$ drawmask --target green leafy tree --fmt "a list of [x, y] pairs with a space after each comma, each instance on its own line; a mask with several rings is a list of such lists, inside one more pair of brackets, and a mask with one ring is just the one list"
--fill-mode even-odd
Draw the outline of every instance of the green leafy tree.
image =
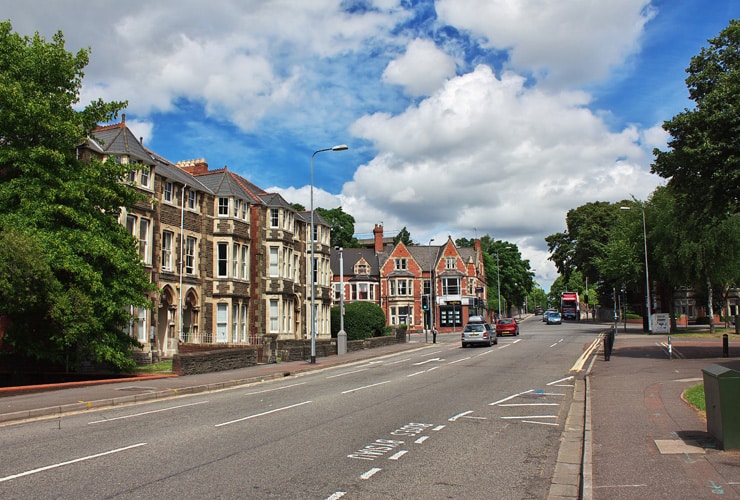
[[654, 150], [655, 159], [651, 171], [669, 180], [667, 186], [675, 193], [680, 209], [689, 221], [711, 223], [737, 213], [740, 200], [740, 21], [732, 20], [728, 26], [715, 38], [709, 40], [709, 47], [702, 48], [701, 53], [691, 59], [686, 80], [690, 98], [696, 105], [694, 109], [687, 109], [665, 122], [662, 127], [671, 135], [668, 151]]
[[[0, 280], [7, 298], [10, 284], [24, 287], [15, 292], [15, 302], [0, 302], [0, 314], [8, 325], [3, 341], [15, 354], [57, 362], [74, 370], [81, 362], [96, 361], [122, 370], [134, 366], [131, 348], [139, 343], [121, 329], [129, 322], [128, 306], [150, 306], [145, 294], [152, 290], [133, 237], [116, 221], [122, 207], [131, 207], [141, 196], [121, 182], [134, 165], [120, 165], [111, 159], [104, 164], [96, 160], [79, 161], [74, 148], [86, 139], [97, 124], [113, 120], [126, 103], [95, 101], [76, 111], [84, 68], [89, 60], [89, 49], [72, 54], [65, 50], [63, 33], [57, 33], [50, 43], [40, 36], [24, 37], [13, 32], [9, 21], [0, 24], [0, 232], [11, 248], [32, 251], [37, 262], [34, 267], [5, 252], [0, 263]], [[10, 276], [16, 264], [28, 271], [23, 277]], [[19, 290], [27, 290], [31, 296], [19, 301]], [[37, 279], [29, 281], [28, 272], [37, 273]]]
[[331, 243], [332, 247], [337, 246], [347, 248], [355, 248], [359, 246], [359, 242], [354, 236], [354, 226], [355, 220], [353, 216], [343, 211], [342, 207], [331, 209], [316, 208], [316, 212], [329, 222], [331, 229]]
[[411, 238], [410, 233], [404, 225], [402, 230], [393, 238], [393, 245], [396, 246], [399, 242], [403, 242], [407, 246], [411, 246], [416, 245]]

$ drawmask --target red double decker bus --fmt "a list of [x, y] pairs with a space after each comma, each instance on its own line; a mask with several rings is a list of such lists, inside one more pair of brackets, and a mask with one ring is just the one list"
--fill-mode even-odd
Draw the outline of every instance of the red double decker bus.
[[561, 297], [561, 312], [563, 319], [580, 320], [580, 304], [579, 297], [577, 292], [562, 292]]

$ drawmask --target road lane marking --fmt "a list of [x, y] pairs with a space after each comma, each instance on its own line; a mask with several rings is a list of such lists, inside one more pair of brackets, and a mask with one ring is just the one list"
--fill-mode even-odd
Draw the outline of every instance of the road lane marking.
[[527, 420], [523, 420], [520, 422], [524, 423], [528, 423], [542, 425], [557, 426], [557, 423], [547, 422], [533, 421]]
[[347, 375], [363, 372], [369, 370], [366, 368], [362, 369], [361, 369], [343, 373], [329, 376], [326, 377], [326, 379], [330, 379], [340, 377]]
[[347, 492], [343, 491], [338, 491], [329, 496], [326, 500], [337, 500], [345, 496]]
[[303, 385], [305, 384], [305, 382], [301, 382], [299, 383], [293, 384], [281, 387], [272, 388], [263, 390], [246, 393], [243, 395], [247, 395], [246, 396], [259, 394], [276, 391]]
[[413, 442], [416, 444], [422, 444], [427, 440], [429, 439], [429, 436], [422, 436]]
[[340, 392], [342, 393], [340, 394], [346, 394], [361, 390], [375, 387], [381, 385], [386, 384], [392, 382], [390, 381], [383, 381], [385, 382], [381, 382], [369, 385], [356, 388]]
[[573, 371], [577, 372], [581, 371], [586, 361], [597, 348], [598, 348], [602, 341], [603, 334], [604, 333], [600, 334], [582, 354], [570, 369], [569, 371]]
[[547, 383], [546, 385], [550, 386], [551, 385], [556, 385], [561, 383], [562, 382], [575, 380], [573, 376], [569, 376]]
[[528, 393], [534, 392], [534, 389], [529, 389], [531, 390], [524, 391], [507, 397], [497, 401], [488, 404], [488, 405], [493, 406], [497, 405], [504, 402], [515, 398]]
[[431, 430], [435, 431], [439, 431], [445, 428], [447, 426], [445, 425], [438, 425]]
[[509, 407], [530, 406], [558, 406], [561, 404], [559, 403], [508, 403], [506, 404], [501, 404], [498, 406], [505, 407]]
[[364, 480], [370, 479], [371, 477], [382, 470], [381, 468], [371, 468], [371, 469], [362, 474], [361, 474], [360, 478]]
[[445, 361], [441, 359], [437, 357], [438, 358], [433, 358], [422, 361], [421, 362], [413, 363], [414, 366], [424, 365], [424, 364], [435, 361]]
[[524, 416], [502, 416], [499, 418], [504, 419], [508, 419], [512, 420], [517, 419], [528, 419], [532, 418], [536, 419], [540, 419], [557, 418], [557, 415], [526, 415]]
[[450, 364], [454, 364], [463, 361], [471, 359], [471, 356], [469, 356], [447, 363]]
[[147, 443], [138, 443], [136, 444], [108, 451], [71, 460], [34, 469], [13, 475], [0, 478], [0, 483], [41, 472], [80, 462], [93, 459], [112, 454], [147, 445]]
[[198, 405], [208, 403], [208, 401], [202, 401], [200, 402], [192, 403], [180, 405], [175, 406], [161, 409], [144, 412], [123, 416], [104, 419], [90, 422], [88, 422], [88, 425], [114, 421], [119, 420], [136, 417], [168, 411], [176, 409]]
[[298, 407], [312, 403], [312, 401], [304, 401], [296, 404], [271, 410], [257, 414], [252, 415], [238, 419], [214, 425], [216, 427], [220, 427], [240, 422], [278, 412]]
[[470, 414], [474, 412], [471, 410], [457, 414], [447, 420], [451, 422], [457, 421], [460, 418]]
[[407, 361], [408, 361], [412, 358], [405, 358], [403, 359], [388, 363], [385, 363], [388, 365], [392, 365], [400, 363]]
[[408, 453], [408, 450], [402, 450], [387, 458], [390, 460], [398, 460], [403, 456]]

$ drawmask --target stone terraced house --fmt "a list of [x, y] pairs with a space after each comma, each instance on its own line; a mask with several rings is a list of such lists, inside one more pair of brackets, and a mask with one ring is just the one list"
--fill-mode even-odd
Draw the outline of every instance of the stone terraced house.
[[[127, 179], [131, 186], [144, 194], [147, 199], [129, 211], [122, 210], [119, 221], [139, 240], [139, 253], [159, 292], [150, 296], [154, 309], [133, 310], [129, 330], [144, 346], [141, 356], [152, 358], [168, 357], [178, 352], [180, 343], [209, 344], [236, 346], [260, 344], [264, 335], [276, 336], [280, 340], [307, 339], [310, 302], [309, 261], [310, 213], [297, 211], [278, 194], [266, 192], [227, 168], [210, 170], [204, 159], [172, 163], [146, 148], [129, 130], [123, 114], [121, 123], [99, 127], [78, 150], [81, 158], [90, 155], [140, 165]], [[316, 337], [330, 339], [331, 275], [330, 263], [330, 227], [324, 219], [314, 213], [315, 238], [313, 275], [315, 279]]]

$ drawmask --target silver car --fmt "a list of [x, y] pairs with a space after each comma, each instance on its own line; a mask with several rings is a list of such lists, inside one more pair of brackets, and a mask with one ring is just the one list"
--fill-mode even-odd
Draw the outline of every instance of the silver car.
[[495, 331], [488, 323], [468, 323], [464, 328], [461, 335], [462, 348], [472, 345], [485, 345], [490, 346], [497, 343], [497, 339]]

